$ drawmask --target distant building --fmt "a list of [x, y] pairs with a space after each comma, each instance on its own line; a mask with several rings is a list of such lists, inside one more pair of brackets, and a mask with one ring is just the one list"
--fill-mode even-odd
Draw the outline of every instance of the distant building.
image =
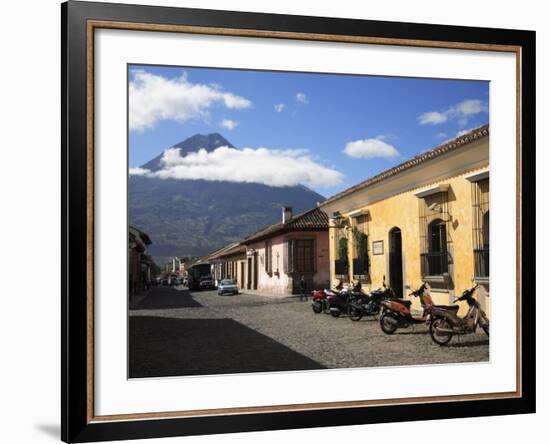
[[330, 276], [330, 267], [328, 229], [328, 216], [317, 207], [293, 217], [292, 207], [283, 207], [281, 222], [272, 225], [249, 236], [242, 241], [240, 245], [246, 247], [245, 257], [240, 259], [241, 266], [237, 273], [244, 288], [270, 295], [280, 295], [295, 294], [299, 292], [299, 282], [302, 276], [306, 281], [308, 290], [315, 288], [325, 288], [329, 286]]
[[229, 245], [213, 253], [208, 256], [211, 266], [211, 270], [212, 276], [215, 281], [216, 285], [218, 285], [220, 280], [225, 279], [234, 279], [239, 287], [240, 288], [245, 288], [246, 246], [242, 245], [238, 242]]
[[129, 291], [130, 296], [145, 290], [151, 283], [153, 276], [153, 259], [145, 253], [147, 248], [152, 242], [148, 235], [135, 227], [129, 226], [128, 233], [129, 238], [128, 243]]

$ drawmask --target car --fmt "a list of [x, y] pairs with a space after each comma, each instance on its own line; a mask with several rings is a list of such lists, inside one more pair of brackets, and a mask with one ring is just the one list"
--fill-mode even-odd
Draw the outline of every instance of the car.
[[214, 282], [211, 276], [204, 276], [200, 278], [199, 285], [199, 289], [202, 290], [207, 290], [214, 289], [214, 287], [215, 289]]
[[229, 294], [235, 295], [239, 293], [237, 285], [234, 279], [222, 279], [218, 286], [218, 295]]

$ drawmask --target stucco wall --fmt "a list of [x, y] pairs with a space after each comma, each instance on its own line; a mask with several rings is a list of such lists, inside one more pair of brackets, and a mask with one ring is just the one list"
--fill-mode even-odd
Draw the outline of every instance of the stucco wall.
[[[358, 210], [369, 211], [368, 233], [369, 253], [371, 264], [370, 275], [371, 283], [366, 285], [368, 289], [381, 287], [384, 275], [388, 285], [390, 281], [389, 268], [389, 233], [394, 226], [401, 229], [403, 262], [403, 285], [411, 288], [403, 288], [404, 296], [422, 284], [420, 253], [421, 249], [419, 208], [419, 198], [414, 195], [421, 188], [411, 188], [410, 190], [364, 206], [359, 205], [342, 215], [346, 216]], [[454, 263], [452, 277], [455, 287], [447, 291], [436, 291], [432, 289], [432, 297], [437, 304], [449, 304], [456, 295], [460, 295], [462, 291], [472, 286], [471, 280], [474, 274], [474, 264], [472, 222], [473, 215], [472, 202], [472, 184], [464, 177], [473, 171], [468, 171], [453, 177], [438, 181], [434, 184], [449, 184], [448, 197], [448, 210], [450, 222], [447, 224], [448, 238], [452, 240], [452, 254]], [[336, 228], [330, 227], [330, 249], [332, 286], [337, 283], [334, 271], [334, 260], [336, 256]], [[489, 314], [489, 300], [484, 291], [478, 291], [477, 297]], [[373, 241], [383, 241], [384, 251], [382, 255], [373, 255]], [[349, 249], [349, 263], [352, 264], [353, 244], [353, 236], [348, 229], [347, 234]], [[352, 281], [352, 271], [350, 266], [349, 280]], [[418, 301], [414, 298], [414, 304], [418, 306]]]
[[292, 277], [285, 273], [284, 268], [284, 256], [285, 252], [284, 243], [290, 238], [314, 238], [316, 245], [316, 261], [317, 259], [316, 272], [313, 276], [313, 278], [315, 288], [325, 288], [329, 286], [330, 274], [329, 264], [330, 262], [328, 232], [300, 232], [285, 234], [271, 238], [272, 246], [272, 276], [267, 273], [265, 267], [265, 240], [248, 246], [257, 252], [258, 256], [258, 291], [265, 294], [274, 295], [287, 295], [291, 293], [292, 285]]

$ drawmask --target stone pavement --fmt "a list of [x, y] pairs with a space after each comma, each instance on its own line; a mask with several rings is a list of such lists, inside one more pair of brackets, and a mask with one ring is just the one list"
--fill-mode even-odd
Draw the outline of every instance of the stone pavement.
[[161, 287], [152, 289], [148, 296], [130, 310], [130, 377], [293, 370], [452, 363], [469, 362], [487, 362], [489, 358], [489, 339], [482, 333], [453, 339], [448, 347], [441, 347], [433, 343], [424, 325], [397, 331], [393, 336], [382, 333], [377, 320], [369, 319], [353, 322], [346, 317], [334, 318], [328, 315], [312, 313], [311, 302], [300, 302], [296, 297], [275, 299], [252, 294], [240, 294], [236, 296], [218, 296], [215, 291], [192, 292]]

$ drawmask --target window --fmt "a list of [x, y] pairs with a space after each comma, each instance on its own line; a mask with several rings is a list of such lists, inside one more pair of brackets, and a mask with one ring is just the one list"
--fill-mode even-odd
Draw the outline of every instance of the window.
[[315, 256], [315, 239], [288, 239], [284, 244], [283, 266], [285, 273], [289, 274], [294, 273], [313, 273], [316, 271]]
[[271, 276], [273, 272], [272, 250], [272, 242], [270, 241], [266, 241], [265, 246], [265, 270], [267, 274]]
[[474, 272], [475, 278], [489, 278], [489, 252], [490, 248], [489, 233], [490, 220], [489, 209], [489, 178], [487, 178], [472, 183], [473, 213], [473, 239], [474, 265], [475, 269]]
[[367, 275], [369, 271], [368, 248], [368, 235], [361, 231], [354, 232], [355, 256], [353, 262], [353, 274], [357, 276]]
[[293, 241], [293, 251], [294, 255], [293, 260], [293, 268], [294, 272], [314, 272], [314, 239], [297, 239]]
[[420, 200], [420, 228], [421, 250], [421, 271], [424, 279], [431, 277], [437, 278], [432, 283], [445, 286], [450, 283], [445, 277], [451, 278], [451, 241], [446, 220], [449, 220], [448, 203], [448, 197], [447, 190], [424, 196]]
[[429, 224], [428, 229], [428, 251], [425, 255], [425, 262], [424, 267], [425, 275], [434, 276], [443, 275], [444, 273], [448, 273], [447, 248], [447, 236], [446, 223], [440, 219], [436, 219]]

